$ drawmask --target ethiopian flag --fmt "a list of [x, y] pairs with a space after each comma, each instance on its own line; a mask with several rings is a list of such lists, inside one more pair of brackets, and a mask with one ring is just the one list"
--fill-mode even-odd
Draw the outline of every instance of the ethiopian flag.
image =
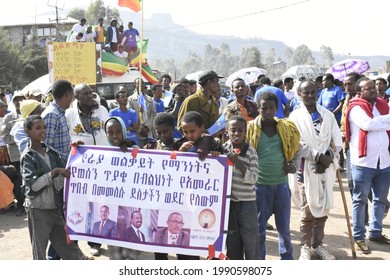
[[146, 61], [142, 66], [140, 70], [142, 74], [142, 75], [148, 82], [152, 84], [156, 84], [158, 83], [158, 79], [157, 79], [149, 65], [148, 65]]
[[143, 0], [118, 0], [118, 5], [122, 7], [126, 7], [131, 9], [132, 10], [136, 12], [139, 12], [141, 9], [141, 1]]
[[128, 67], [128, 62], [127, 58], [125, 58], [119, 57], [111, 53], [105, 52], [103, 51], [101, 52], [102, 56], [102, 71], [104, 75], [111, 75], [120, 76], [124, 74], [127, 71]]
[[[139, 64], [140, 51], [141, 43], [140, 41], [137, 41], [137, 46], [138, 48], [136, 52], [130, 54], [129, 59], [131, 65], [138, 66]], [[148, 39], [144, 39], [143, 41], [142, 48], [142, 63], [143, 65], [146, 61], [146, 52], [148, 45]]]

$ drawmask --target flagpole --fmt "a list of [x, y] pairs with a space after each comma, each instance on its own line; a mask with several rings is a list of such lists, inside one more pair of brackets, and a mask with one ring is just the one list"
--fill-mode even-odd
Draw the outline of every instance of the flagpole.
[[141, 40], [139, 56], [139, 70], [140, 74], [139, 81], [139, 86], [138, 93], [142, 95], [141, 91], [142, 75], [142, 66], [143, 42], [144, 24], [144, 1], [146, 0], [142, 0], [141, 3], [141, 36], [140, 40]]

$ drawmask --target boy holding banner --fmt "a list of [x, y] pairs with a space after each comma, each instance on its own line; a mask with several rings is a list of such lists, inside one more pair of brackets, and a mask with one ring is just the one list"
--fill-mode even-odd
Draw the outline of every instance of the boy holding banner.
[[[158, 113], [154, 120], [154, 126], [158, 138], [157, 145], [156, 149], [160, 150], [171, 151], [177, 149], [177, 144], [176, 146], [177, 139], [174, 138], [175, 118], [171, 114], [167, 113]], [[181, 254], [177, 254], [177, 260], [200, 260], [199, 256], [185, 255]], [[155, 252], [155, 260], [168, 260], [168, 253], [161, 253]]]
[[247, 128], [246, 120], [242, 116], [234, 115], [228, 121], [226, 127], [229, 139], [223, 146], [225, 152], [233, 165], [232, 183], [232, 187], [230, 203], [229, 222], [227, 240], [227, 256], [233, 260], [243, 260], [244, 258], [248, 260], [256, 260], [260, 259], [259, 242], [260, 244], [258, 228], [255, 184], [258, 178], [258, 159], [256, 150], [244, 142]]
[[222, 151], [221, 143], [219, 139], [212, 136], [208, 134], [203, 133], [204, 129], [204, 125], [203, 120], [201, 114], [195, 111], [189, 111], [183, 115], [180, 126], [183, 132], [184, 138], [178, 140], [175, 144], [174, 150], [185, 152], [192, 152], [197, 153], [199, 158], [201, 161], [205, 160], [206, 156], [211, 152], [213, 156], [219, 155]]

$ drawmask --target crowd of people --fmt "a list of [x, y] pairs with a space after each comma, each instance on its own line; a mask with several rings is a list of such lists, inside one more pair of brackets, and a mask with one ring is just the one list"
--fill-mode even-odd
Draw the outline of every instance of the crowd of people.
[[117, 19], [112, 19], [109, 25], [105, 28], [103, 18], [99, 18], [98, 22], [95, 26], [91, 25], [87, 25], [87, 20], [83, 18], [73, 26], [69, 33], [67, 41], [70, 42], [94, 42], [101, 46], [102, 51], [111, 53], [117, 56], [127, 58], [132, 54], [138, 50], [137, 39], [140, 35], [137, 29], [133, 27], [133, 22], [128, 22], [128, 28], [125, 30], [123, 25], [118, 25]]
[[[313, 80], [301, 79], [295, 87], [292, 77], [272, 83], [270, 78], [263, 75], [251, 86], [238, 77], [232, 81], [230, 95], [221, 97], [220, 77], [215, 71], [203, 71], [197, 81], [184, 79], [173, 81], [170, 75], [164, 74], [149, 92], [145, 83], [139, 79], [134, 80], [134, 92], [130, 92], [126, 85], [119, 86], [115, 95], [115, 101], [104, 105], [92, 86], [85, 84], [72, 85], [69, 81], [59, 80], [52, 85], [53, 102], [46, 104], [40, 91], [32, 91], [26, 95], [16, 91], [9, 101], [1, 94], [0, 109], [0, 168], [13, 182], [17, 216], [25, 216], [27, 211], [33, 259], [91, 259], [80, 250], [77, 242], [67, 243], [63, 207], [63, 194], [64, 178], [70, 175], [65, 166], [72, 145], [90, 145], [119, 146], [124, 152], [130, 147], [197, 153], [199, 160], [203, 161], [210, 155], [227, 155], [233, 165], [232, 184], [226, 248], [229, 259], [266, 259], [266, 231], [269, 227], [268, 220], [274, 215], [279, 244], [280, 260], [292, 260], [293, 256], [290, 228], [291, 200], [300, 205], [301, 250], [299, 259], [305, 260], [314, 259], [335, 260], [334, 256], [323, 245], [326, 221], [333, 205], [333, 188], [338, 170], [346, 170], [352, 201], [353, 236], [356, 250], [368, 255], [366, 224], [369, 228], [368, 241], [390, 245], [390, 239], [382, 233], [384, 219], [388, 212], [390, 204], [387, 199], [390, 181], [390, 156], [389, 152], [390, 122], [387, 81], [381, 78], [373, 81], [356, 73], [349, 73], [342, 83], [334, 78], [330, 73]], [[102, 206], [100, 210], [102, 221], [93, 225], [93, 232], [100, 235], [105, 230], [111, 235], [121, 234], [125, 240], [145, 241], [145, 237], [139, 230], [143, 216], [138, 210], [130, 214], [131, 226], [120, 233], [108, 222], [109, 206]], [[180, 213], [173, 212], [168, 218], [166, 231], [173, 233], [170, 242], [190, 239], [182, 230], [183, 218]], [[119, 35], [115, 22], [111, 21], [111, 30], [107, 32], [111, 47], [126, 46], [125, 51], [134, 51], [133, 44], [126, 45], [129, 35], [125, 32], [122, 40], [112, 38]], [[109, 245], [110, 259], [138, 259], [139, 251]], [[89, 242], [91, 255], [99, 256], [101, 244]], [[160, 230], [154, 240], [165, 240], [167, 233]], [[177, 254], [178, 259], [200, 259], [196, 256]], [[155, 259], [167, 259], [167, 254], [156, 252]], [[222, 115], [226, 125], [214, 129]], [[299, 189], [292, 192], [293, 185]], [[12, 104], [12, 110], [6, 109]]]

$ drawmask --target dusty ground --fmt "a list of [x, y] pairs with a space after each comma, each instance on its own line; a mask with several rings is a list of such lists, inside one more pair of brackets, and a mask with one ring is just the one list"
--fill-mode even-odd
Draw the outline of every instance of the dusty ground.
[[[32, 257], [27, 225], [27, 217], [16, 217], [14, 212], [11, 210], [0, 216], [0, 260], [31, 260]], [[342, 201], [338, 184], [335, 184], [334, 192], [335, 204], [335, 208], [332, 210], [326, 225], [326, 235], [324, 241], [324, 246], [335, 255], [338, 260], [351, 260], [352, 256]], [[385, 245], [377, 244], [367, 241], [372, 252], [368, 255], [357, 254], [357, 259], [374, 260], [390, 260], [390, 245]], [[294, 250], [294, 259], [298, 259], [300, 252], [299, 239], [300, 241], [299, 224], [299, 211], [293, 207], [291, 218], [291, 231]], [[279, 259], [277, 244], [277, 231], [267, 231], [267, 259], [272, 260]], [[388, 216], [384, 221], [384, 228], [383, 233], [390, 236], [390, 217]], [[349, 214], [351, 214], [351, 201], [349, 192], [347, 191], [346, 182], [343, 178], [344, 188], [348, 206], [349, 206]], [[95, 258], [98, 260], [108, 260], [107, 246], [102, 245], [102, 255]], [[85, 254], [89, 254], [89, 248], [85, 240], [78, 243]], [[152, 259], [153, 255], [150, 253], [142, 253], [143, 259]], [[274, 225], [273, 216], [269, 222]]]

